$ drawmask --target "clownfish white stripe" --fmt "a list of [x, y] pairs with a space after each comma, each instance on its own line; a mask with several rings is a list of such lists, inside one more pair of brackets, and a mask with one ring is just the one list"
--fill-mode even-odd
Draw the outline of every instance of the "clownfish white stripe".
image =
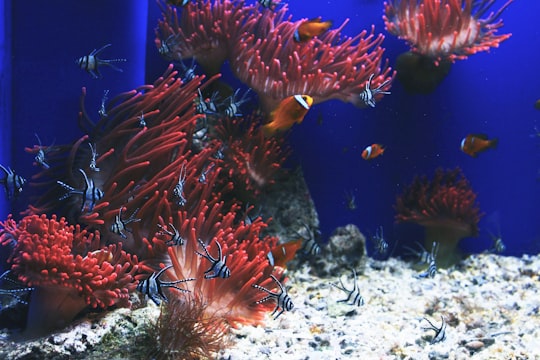
[[310, 109], [310, 107], [308, 103], [302, 98], [302, 95], [294, 95], [295, 100], [303, 107], [308, 110]]

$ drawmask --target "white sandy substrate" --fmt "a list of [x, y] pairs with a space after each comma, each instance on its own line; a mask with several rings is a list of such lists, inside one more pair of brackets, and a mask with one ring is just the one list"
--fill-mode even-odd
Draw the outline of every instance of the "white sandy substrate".
[[[246, 326], [233, 331], [235, 344], [220, 354], [219, 359], [241, 360], [248, 359], [465, 359], [540, 359], [540, 256], [526, 256], [520, 258], [482, 254], [469, 257], [455, 268], [440, 269], [434, 278], [416, 278], [419, 273], [410, 264], [397, 259], [383, 261], [369, 260], [364, 275], [358, 275], [358, 285], [366, 303], [361, 308], [336, 302], [345, 298], [347, 294], [329, 284], [338, 281], [340, 274], [347, 288], [352, 289], [352, 272], [345, 271], [331, 279], [321, 279], [309, 274], [309, 265], [304, 265], [299, 271], [290, 272], [286, 287], [294, 303], [294, 310], [284, 313], [276, 320], [268, 319], [264, 327]], [[424, 318], [428, 319], [436, 326], [440, 326], [442, 315], [448, 324], [444, 341], [430, 345], [434, 332], [423, 328], [430, 326]]]

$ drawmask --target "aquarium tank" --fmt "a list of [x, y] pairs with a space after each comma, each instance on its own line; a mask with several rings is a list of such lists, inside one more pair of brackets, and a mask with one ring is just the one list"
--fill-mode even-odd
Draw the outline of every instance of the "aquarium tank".
[[[336, 229], [353, 223], [367, 238], [367, 252], [380, 260], [403, 256], [419, 242], [429, 251], [436, 242], [442, 268], [451, 266], [466, 255], [493, 252], [516, 257], [540, 252], [540, 39], [540, 30], [533, 26], [540, 9], [539, 1], [434, 0], [345, 0], [341, 1], [217, 0], [16, 1], [0, 0], [0, 229], [2, 290], [11, 302], [2, 309], [22, 308], [13, 321], [22, 323], [24, 338], [35, 338], [67, 325], [82, 311], [129, 307], [137, 290], [152, 302], [173, 305], [159, 320], [171, 323], [172, 316], [206, 311], [196, 295], [180, 301], [178, 294], [208, 294], [207, 307], [229, 309], [205, 320], [204, 326], [223, 336], [227, 328], [215, 318], [224, 317], [228, 324], [261, 324], [267, 312], [280, 316], [292, 308], [285, 289], [286, 264], [301, 247], [325, 245]], [[269, 211], [268, 198], [278, 197], [282, 184], [297, 175], [306, 183], [302, 193], [317, 214], [308, 218], [304, 209], [288, 209], [287, 216], [304, 245], [267, 230], [285, 206]], [[289, 242], [290, 259], [269, 259], [275, 248]], [[227, 278], [227, 292], [213, 282]]]

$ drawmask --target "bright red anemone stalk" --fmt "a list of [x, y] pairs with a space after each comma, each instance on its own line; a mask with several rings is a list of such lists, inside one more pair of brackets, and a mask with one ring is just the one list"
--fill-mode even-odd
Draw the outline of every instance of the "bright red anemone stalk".
[[61, 327], [70, 321], [87, 306], [105, 308], [115, 305], [122, 306], [129, 306], [129, 292], [133, 291], [136, 285], [133, 276], [137, 270], [137, 258], [130, 255], [121, 249], [121, 245], [111, 245], [101, 248], [99, 232], [92, 233], [67, 223], [64, 218], [59, 219], [54, 215], [49, 219], [44, 215], [32, 215], [24, 218], [17, 223], [10, 217], [0, 225], [4, 228], [0, 231], [0, 243], [5, 244], [16, 242], [8, 261], [12, 265], [11, 270], [23, 283], [34, 288], [28, 320], [27, 333], [34, 335], [53, 328]]
[[440, 266], [447, 266], [454, 262], [456, 257], [456, 247], [461, 238], [478, 235], [478, 224], [481, 215], [476, 200], [476, 195], [471, 188], [469, 183], [459, 168], [452, 170], [445, 171], [441, 169], [436, 170], [434, 178], [430, 181], [425, 177], [416, 177], [412, 183], [397, 200], [395, 207], [397, 213], [395, 218], [397, 222], [413, 222], [425, 227], [426, 233], [425, 245], [429, 250], [434, 242], [439, 242], [439, 248], [437, 261]]
[[[206, 305], [206, 311], [217, 317], [223, 318], [226, 323], [233, 326], [238, 323], [257, 324], [261, 323], [266, 312], [272, 308], [272, 304], [256, 304], [262, 295], [251, 285], [256, 284], [272, 287], [272, 281], [269, 276], [273, 271], [279, 278], [282, 272], [281, 268], [272, 268], [266, 256], [277, 243], [277, 237], [260, 237], [260, 233], [267, 225], [260, 217], [248, 223], [236, 219], [239, 206], [235, 206], [228, 212], [223, 215], [223, 203], [218, 203], [211, 206], [202, 203], [197, 215], [190, 217], [185, 211], [178, 212], [168, 219], [159, 219], [163, 223], [173, 223], [184, 241], [182, 245], [168, 247], [168, 254], [173, 268], [167, 271], [168, 277], [173, 280], [192, 278], [197, 279], [182, 284], [182, 288], [190, 290], [194, 296], [203, 300]], [[219, 246], [227, 266], [230, 270], [230, 278], [205, 278], [205, 272], [212, 267], [212, 263], [194, 252], [205, 253], [200, 241], [205, 245], [212, 257], [217, 258]], [[183, 296], [184, 294], [171, 289], [171, 296]], [[158, 244], [164, 240], [160, 237], [152, 239], [152, 243]]]
[[[254, 5], [245, 5], [242, 1], [232, 0], [204, 1], [190, 2], [183, 8], [180, 20], [176, 8], [162, 4], [164, 19], [159, 22], [156, 44], [165, 58], [180, 60], [193, 57], [211, 73], [217, 71], [227, 59], [235, 76], [257, 92], [263, 109], [269, 113], [286, 97], [298, 94], [307, 94], [314, 98], [314, 104], [331, 99], [337, 99], [363, 107], [367, 106], [358, 95], [364, 91], [371, 76], [370, 88], [375, 89], [383, 84], [381, 91], [388, 91], [393, 74], [387, 63], [381, 68], [383, 51], [381, 46], [384, 36], [380, 34], [376, 35], [373, 28], [369, 31], [365, 31], [352, 38], [344, 36], [341, 32], [348, 20], [339, 27], [307, 42], [299, 43], [292, 40], [296, 29], [305, 19], [293, 22], [286, 18], [287, 5], [273, 11]], [[380, 91], [374, 94], [378, 101], [383, 95]]]
[[412, 46], [412, 51], [430, 57], [436, 62], [443, 60], [452, 61], [466, 59], [468, 55], [474, 54], [481, 51], [487, 51], [492, 47], [498, 47], [501, 42], [509, 38], [511, 34], [496, 35], [497, 30], [503, 26], [503, 22], [499, 18], [502, 12], [510, 5], [513, 0], [507, 1], [498, 11], [490, 13], [487, 18], [481, 18], [493, 4], [493, 0], [394, 0], [385, 3], [385, 11], [384, 20], [388, 31], [407, 41]]
[[[38, 246], [34, 251], [20, 249], [24, 241], [16, 244], [16, 250], [25, 255], [18, 261], [18, 253], [13, 255], [13, 269], [27, 284], [49, 290], [47, 285], [40, 286], [38, 274], [53, 279], [52, 284], [63, 283], [68, 292], [66, 298], [83, 291], [82, 306], [109, 306], [112, 302], [97, 295], [115, 295], [114, 286], [123, 286], [126, 290], [118, 294], [120, 299], [135, 287], [138, 281], [145, 280], [165, 264], [175, 266], [162, 277], [173, 279], [197, 278], [178, 285], [191, 290], [197, 301], [192, 304], [204, 304], [204, 311], [228, 324], [260, 322], [272, 304], [255, 304], [262, 296], [252, 285], [272, 287], [270, 273], [274, 270], [265, 257], [278, 240], [272, 237], [260, 238], [260, 232], [267, 224], [260, 218], [248, 222], [241, 221], [243, 210], [249, 207], [241, 202], [235, 190], [250, 191], [245, 185], [244, 173], [229, 170], [237, 166], [233, 159], [223, 159], [221, 150], [230, 147], [263, 176], [266, 183], [273, 181], [264, 168], [276, 171], [284, 157], [279, 140], [256, 136], [254, 125], [242, 125], [223, 139], [212, 139], [210, 135], [197, 138], [195, 129], [203, 114], [196, 114], [194, 101], [200, 89], [206, 87], [197, 76], [185, 84], [170, 65], [165, 74], [153, 83], [117, 96], [105, 104], [101, 118], [96, 122], [91, 120], [84, 108], [84, 89], [81, 101], [80, 126], [87, 133], [71, 145], [57, 146], [46, 154], [51, 167], [42, 170], [35, 185], [44, 188], [44, 192], [29, 209], [27, 219], [62, 225], [50, 226], [54, 233], [27, 244]], [[207, 279], [204, 272], [213, 265], [208, 259], [199, 256], [195, 251], [205, 252], [198, 239], [204, 242], [212, 256], [216, 257], [219, 243], [231, 272], [230, 278]], [[58, 211], [81, 226], [70, 227], [65, 220], [48, 219], [41, 213]], [[65, 270], [53, 259], [60, 259], [82, 266]], [[64, 227], [62, 233], [74, 233], [63, 242], [51, 241]], [[12, 233], [21, 227], [10, 220], [5, 227]], [[134, 255], [132, 267], [128, 267], [131, 258], [121, 250], [120, 245]], [[34, 267], [20, 267], [25, 259], [33, 261]], [[4, 238], [3, 242], [13, 244], [15, 235]], [[98, 286], [95, 298], [86, 293]], [[127, 284], [122, 272], [129, 273], [131, 282]], [[150, 296], [158, 296], [156, 288], [152, 287]], [[176, 290], [168, 289], [176, 296], [185, 296]], [[96, 270], [103, 278], [95, 278]], [[101, 267], [110, 272], [100, 272]], [[65, 303], [57, 297], [56, 302]], [[282, 270], [276, 269], [279, 277]]]

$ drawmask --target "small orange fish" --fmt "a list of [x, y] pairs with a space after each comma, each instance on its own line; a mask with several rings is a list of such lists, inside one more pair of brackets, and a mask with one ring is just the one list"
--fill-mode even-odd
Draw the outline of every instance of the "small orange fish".
[[361, 155], [363, 159], [368, 160], [374, 159], [375, 158], [383, 154], [385, 150], [381, 144], [373, 144], [371, 145], [366, 147], [363, 151]]
[[492, 148], [496, 148], [498, 144], [498, 138], [493, 139], [489, 140], [488, 139], [487, 135], [483, 134], [470, 134], [461, 140], [461, 150], [465, 153], [473, 157], [476, 157], [478, 153], [486, 150]]
[[328, 30], [332, 25], [332, 21], [322, 21], [321, 18], [315, 18], [317, 19], [307, 20], [301, 23], [295, 31], [293, 37], [296, 42], [305, 42], [311, 39], [316, 36], [319, 36]]
[[275, 132], [288, 130], [294, 123], [301, 123], [313, 103], [313, 98], [307, 95], [293, 95], [282, 100], [276, 109], [270, 114], [271, 122], [270, 122], [263, 126], [263, 131], [266, 136], [272, 136]]
[[297, 239], [289, 242], [278, 245], [267, 254], [267, 257], [271, 265], [274, 266], [285, 267], [288, 262], [294, 259], [297, 251], [302, 248], [303, 243], [303, 239]]

